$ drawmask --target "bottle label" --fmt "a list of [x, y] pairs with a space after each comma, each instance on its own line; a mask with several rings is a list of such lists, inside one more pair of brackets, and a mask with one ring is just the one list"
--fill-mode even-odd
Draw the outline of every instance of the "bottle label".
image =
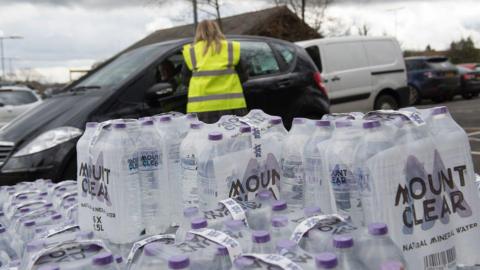
[[184, 207], [193, 206], [198, 206], [198, 198], [197, 175], [197, 162], [195, 154], [191, 154], [181, 159], [181, 173], [183, 189], [183, 203]]
[[287, 258], [281, 255], [275, 254], [266, 254], [252, 253], [249, 253], [241, 255], [247, 257], [252, 257], [262, 261], [270, 265], [273, 265], [285, 270], [302, 270], [303, 268], [298, 265]]
[[161, 160], [161, 154], [158, 150], [154, 149], [143, 149], [139, 150], [139, 160], [140, 158], [139, 170], [144, 171], [149, 171], [158, 170]]
[[148, 244], [153, 242], [160, 241], [164, 241], [162, 242], [173, 240], [175, 239], [175, 235], [171, 234], [163, 234], [159, 235], [154, 235], [141, 240], [134, 243], [127, 257], [126, 263], [127, 267], [128, 268], [129, 268], [133, 261], [138, 250]]
[[66, 225], [61, 227], [48, 230], [45, 235], [45, 238], [49, 238], [62, 233], [69, 232], [79, 231], [80, 229], [78, 225]]
[[307, 218], [301, 222], [300, 223], [294, 230], [290, 238], [297, 243], [301, 243], [300, 242], [304, 234], [313, 228], [321, 223], [327, 222], [329, 225], [333, 225], [338, 224], [342, 222], [346, 222], [345, 218], [341, 216], [336, 214], [331, 214], [333, 215], [318, 215]]
[[246, 221], [246, 214], [244, 210], [241, 205], [237, 203], [234, 199], [228, 198], [229, 199], [221, 200], [220, 203], [222, 204], [227, 208], [231, 215], [233, 220], [239, 220]]
[[337, 211], [344, 211], [347, 213], [351, 210], [352, 206], [352, 200], [351, 191], [356, 188], [356, 180], [353, 174], [350, 170], [348, 165], [342, 164], [336, 164], [331, 172], [331, 182], [335, 200], [337, 209]]
[[225, 233], [217, 230], [211, 229], [205, 228], [207, 229], [200, 230], [190, 231], [191, 234], [198, 235], [218, 244], [224, 246], [228, 249], [229, 256], [231, 261], [232, 262], [241, 255], [242, 249], [238, 241], [231, 237]]

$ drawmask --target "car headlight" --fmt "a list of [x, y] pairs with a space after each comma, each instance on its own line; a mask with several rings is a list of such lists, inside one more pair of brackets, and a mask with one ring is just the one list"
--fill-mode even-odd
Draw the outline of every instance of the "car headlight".
[[49, 149], [77, 137], [82, 135], [82, 130], [72, 127], [59, 127], [54, 129], [44, 132], [14, 154], [14, 157], [18, 157], [32, 154]]

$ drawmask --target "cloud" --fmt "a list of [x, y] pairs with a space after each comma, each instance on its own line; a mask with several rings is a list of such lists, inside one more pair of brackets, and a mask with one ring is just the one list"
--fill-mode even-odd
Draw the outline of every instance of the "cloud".
[[135, 6], [153, 4], [157, 1], [161, 0], [0, 0], [0, 6], [6, 6], [16, 4], [29, 4], [37, 6], [62, 7], [76, 7], [102, 9], [111, 9]]

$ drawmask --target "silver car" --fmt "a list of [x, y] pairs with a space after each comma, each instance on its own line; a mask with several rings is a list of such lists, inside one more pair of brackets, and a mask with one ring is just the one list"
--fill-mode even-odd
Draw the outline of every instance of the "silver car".
[[42, 101], [41, 97], [35, 93], [32, 89], [24, 86], [4, 86], [0, 88], [0, 127], [2, 127], [11, 121], [19, 115], [40, 104]]

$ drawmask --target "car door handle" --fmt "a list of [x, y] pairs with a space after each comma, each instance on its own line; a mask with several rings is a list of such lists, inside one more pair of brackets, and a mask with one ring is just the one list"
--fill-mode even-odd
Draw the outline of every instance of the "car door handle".
[[337, 76], [335, 76], [331, 79], [332, 83], [334, 81], [339, 81], [341, 78]]
[[291, 86], [293, 83], [294, 82], [290, 79], [282, 79], [277, 82], [277, 86], [280, 88], [283, 88]]

